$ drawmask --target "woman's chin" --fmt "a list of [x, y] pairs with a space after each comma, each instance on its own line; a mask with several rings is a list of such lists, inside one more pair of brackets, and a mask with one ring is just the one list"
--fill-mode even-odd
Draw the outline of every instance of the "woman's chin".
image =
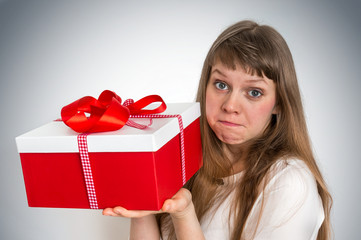
[[224, 143], [230, 145], [240, 145], [245, 142], [244, 141], [243, 139], [228, 137], [230, 136], [219, 136], [221, 137], [217, 137]]

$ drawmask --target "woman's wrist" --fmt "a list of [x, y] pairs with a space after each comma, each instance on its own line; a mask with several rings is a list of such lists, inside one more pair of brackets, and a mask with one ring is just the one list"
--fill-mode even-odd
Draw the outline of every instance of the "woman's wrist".
[[130, 231], [130, 240], [135, 239], [159, 239], [160, 237], [159, 229], [154, 215], [148, 215], [143, 217], [135, 218], [131, 218]]
[[147, 216], [139, 217], [131, 218], [131, 222], [134, 223], [142, 223], [150, 221], [152, 221], [152, 220], [154, 217], [154, 215], [149, 215]]
[[176, 233], [177, 239], [182, 240], [195, 239], [200, 240], [204, 240], [204, 236], [199, 222], [197, 217], [193, 203], [191, 202], [183, 211], [177, 212], [170, 214], [171, 216], [174, 227]]

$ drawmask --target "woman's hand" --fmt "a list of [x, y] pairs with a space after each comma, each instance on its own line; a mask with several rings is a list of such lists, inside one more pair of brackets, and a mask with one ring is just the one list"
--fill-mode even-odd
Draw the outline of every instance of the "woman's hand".
[[165, 212], [170, 213], [172, 217], [179, 218], [183, 217], [187, 214], [193, 209], [192, 197], [190, 191], [182, 187], [172, 198], [165, 201], [160, 211], [128, 210], [119, 206], [114, 208], [107, 208], [103, 210], [103, 215], [112, 216], [116, 216], [130, 218], [139, 218], [159, 213], [163, 213]]
[[131, 222], [130, 233], [131, 239], [160, 239], [159, 229], [154, 214], [161, 213], [169, 213], [171, 216], [177, 238], [178, 240], [187, 239], [204, 239], [203, 233], [196, 215], [190, 191], [182, 187], [172, 198], [165, 201], [160, 211], [147, 211], [127, 210], [121, 207], [109, 208], [103, 210], [104, 215], [125, 217], [127, 218], [131, 218]]

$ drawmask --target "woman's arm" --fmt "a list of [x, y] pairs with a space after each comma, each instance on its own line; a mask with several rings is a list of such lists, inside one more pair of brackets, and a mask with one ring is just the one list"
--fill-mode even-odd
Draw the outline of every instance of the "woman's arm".
[[187, 239], [201, 240], [205, 239], [197, 217], [195, 211], [192, 199], [191, 193], [186, 189], [183, 188], [170, 200], [165, 201], [164, 205], [163, 210], [170, 213], [175, 230], [176, 235], [178, 240], [189, 240]]
[[160, 239], [160, 235], [158, 226], [154, 215], [150, 215], [139, 218], [133, 218], [131, 219], [130, 232], [130, 240], [143, 239], [154, 239], [158, 240]]

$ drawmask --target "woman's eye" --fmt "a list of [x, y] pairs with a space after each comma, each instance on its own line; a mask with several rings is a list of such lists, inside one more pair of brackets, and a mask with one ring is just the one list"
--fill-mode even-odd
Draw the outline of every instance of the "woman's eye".
[[216, 82], [215, 85], [217, 89], [223, 90], [227, 90], [228, 88], [227, 84], [223, 82]]
[[262, 94], [259, 90], [251, 90], [248, 92], [249, 96], [250, 96], [254, 98], [257, 98], [263, 95]]

